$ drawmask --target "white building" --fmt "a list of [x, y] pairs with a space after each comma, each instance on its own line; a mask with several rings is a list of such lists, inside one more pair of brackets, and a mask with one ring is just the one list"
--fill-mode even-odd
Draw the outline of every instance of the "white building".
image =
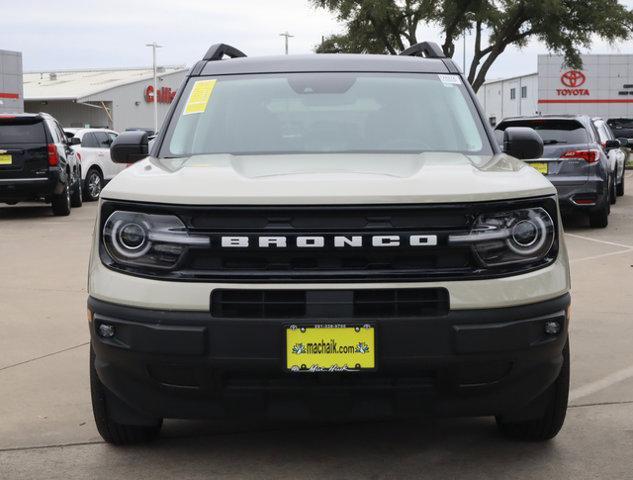
[[24, 74], [24, 108], [26, 112], [45, 112], [51, 114], [65, 127], [105, 127], [120, 131], [130, 128], [153, 128], [154, 121], [153, 98], [158, 98], [158, 124], [160, 125], [171, 103], [187, 72], [184, 67], [159, 67], [157, 94], [153, 90], [153, 70], [149, 68], [82, 70], [31, 72]]
[[22, 82], [22, 56], [20, 52], [0, 50], [0, 113], [22, 113], [24, 109], [24, 104]]
[[483, 85], [478, 92], [478, 97], [491, 123], [496, 124], [503, 118], [513, 116], [543, 114], [584, 114], [606, 118], [633, 118], [633, 55], [623, 54], [614, 55], [582, 55], [583, 67], [579, 71], [565, 66], [563, 57], [554, 55], [538, 55], [538, 73], [529, 74], [500, 80], [492, 80]]
[[520, 76], [497, 80], [493, 80], [486, 83], [481, 87], [478, 93], [479, 100], [491, 124], [494, 125], [502, 119], [507, 117], [527, 115], [535, 115], [538, 111], [538, 73], [533, 73], [528, 75]]

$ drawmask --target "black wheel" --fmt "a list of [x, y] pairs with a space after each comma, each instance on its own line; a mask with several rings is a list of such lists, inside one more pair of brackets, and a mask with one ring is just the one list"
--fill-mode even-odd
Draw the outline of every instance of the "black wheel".
[[54, 195], [52, 198], [52, 211], [55, 216], [69, 216], [71, 209], [71, 190], [68, 184], [66, 184], [62, 193], [58, 195]]
[[95, 355], [91, 345], [90, 350], [90, 380], [93, 414], [98, 431], [104, 440], [109, 443], [116, 445], [128, 445], [148, 442], [158, 437], [162, 426], [162, 420], [160, 420], [154, 425], [149, 426], [141, 425], [128, 425], [119, 423], [113, 420], [109, 414], [107, 389], [101, 382], [94, 367]]
[[612, 205], [616, 204], [617, 200], [616, 187], [616, 179], [617, 175], [614, 171], [610, 184], [609, 195], [609, 200], [611, 205]]
[[545, 441], [554, 438], [559, 432], [564, 424], [568, 403], [569, 384], [570, 376], [569, 343], [568, 341], [563, 350], [563, 364], [557, 380], [538, 398], [533, 402], [540, 402], [545, 397], [546, 405], [544, 413], [541, 417], [532, 420], [519, 422], [509, 422], [500, 417], [496, 417], [498, 427], [503, 434], [510, 438], [531, 441]]
[[623, 196], [625, 192], [625, 172], [626, 174], [625, 170], [622, 175], [622, 177], [621, 181], [617, 186], [617, 196]]
[[74, 208], [78, 208], [82, 206], [83, 202], [83, 196], [81, 180], [81, 176], [80, 174], [75, 182], [71, 194], [71, 206]]
[[103, 187], [103, 178], [100, 172], [95, 168], [90, 168], [86, 175], [84, 186], [84, 196], [87, 201], [95, 201], [99, 198], [101, 191]]
[[610, 206], [609, 202], [605, 202], [605, 205], [598, 210], [589, 214], [589, 221], [591, 228], [607, 228], [609, 220]]

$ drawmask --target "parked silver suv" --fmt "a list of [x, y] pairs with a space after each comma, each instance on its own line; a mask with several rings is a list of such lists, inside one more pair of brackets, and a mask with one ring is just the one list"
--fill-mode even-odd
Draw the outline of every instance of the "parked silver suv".
[[550, 116], [520, 117], [504, 119], [495, 129], [501, 133], [511, 127], [528, 127], [534, 129], [543, 140], [544, 150], [542, 158], [530, 160], [528, 163], [552, 182], [558, 192], [560, 208], [563, 212], [576, 211], [587, 214], [591, 227], [602, 228], [607, 227], [612, 198], [615, 194], [613, 168], [607, 152], [620, 147], [618, 140], [606, 140], [603, 146], [595, 126], [590, 116], [578, 116]]

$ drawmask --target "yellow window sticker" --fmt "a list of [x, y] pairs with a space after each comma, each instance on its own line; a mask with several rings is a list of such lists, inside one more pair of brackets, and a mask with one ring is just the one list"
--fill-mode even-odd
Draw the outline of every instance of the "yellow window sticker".
[[201, 113], [205, 112], [215, 86], [217, 81], [215, 79], [211, 80], [196, 81], [190, 93], [183, 115]]

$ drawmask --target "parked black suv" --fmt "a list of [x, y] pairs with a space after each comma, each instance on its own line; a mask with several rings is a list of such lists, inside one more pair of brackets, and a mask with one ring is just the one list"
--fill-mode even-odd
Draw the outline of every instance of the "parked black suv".
[[613, 170], [607, 154], [611, 149], [620, 148], [620, 141], [607, 141], [603, 146], [598, 133], [590, 117], [582, 115], [570, 115], [568, 116], [552, 116], [520, 117], [504, 119], [495, 129], [501, 134], [509, 127], [529, 127], [535, 130], [543, 140], [544, 146], [543, 158], [528, 162], [551, 181], [558, 191], [560, 208], [562, 212], [579, 211], [587, 214], [592, 228], [605, 228], [608, 224], [608, 217], [610, 213], [611, 193], [615, 187]]
[[52, 204], [53, 214], [61, 216], [69, 215], [71, 208], [82, 206], [81, 175], [80, 165], [76, 160], [61, 126], [52, 116], [44, 113], [33, 114], [0, 115], [0, 203], [14, 204], [26, 201], [42, 201]]
[[633, 139], [633, 119], [627, 118], [609, 118], [606, 123], [612, 130], [614, 134], [617, 138], [622, 138]]

